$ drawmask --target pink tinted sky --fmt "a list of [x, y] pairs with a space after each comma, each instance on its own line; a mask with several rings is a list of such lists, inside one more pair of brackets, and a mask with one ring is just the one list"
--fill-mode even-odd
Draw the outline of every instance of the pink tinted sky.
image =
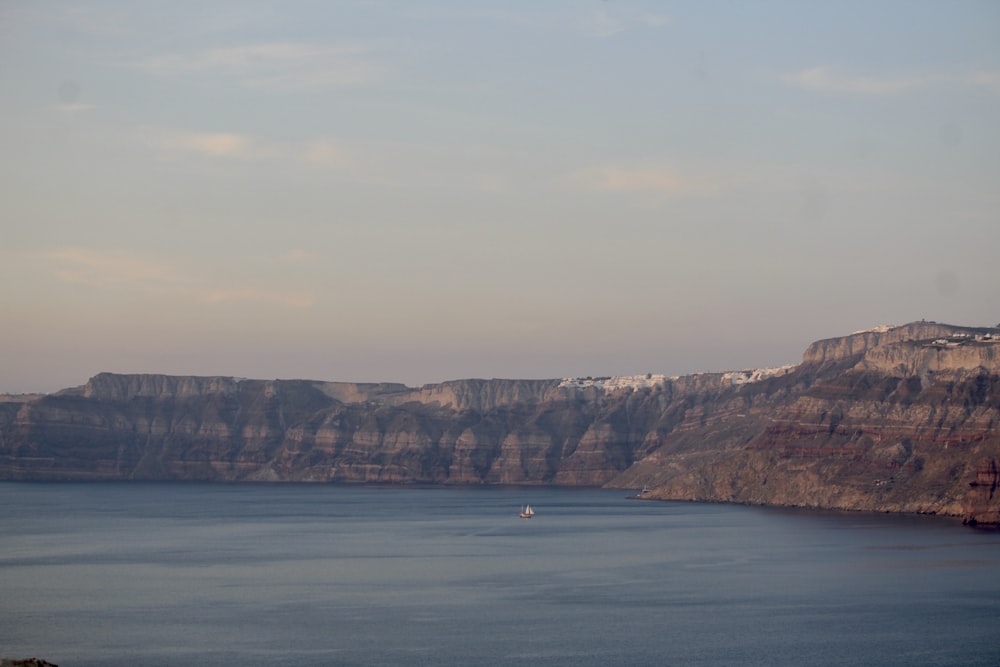
[[971, 325], [997, 325], [1000, 305], [1000, 7], [994, 2], [668, 3], [616, 1], [560, 3], [459, 2], [209, 3], [46, 2], [5, 4], [0, 10], [0, 110], [0, 221], [0, 392], [53, 391], [103, 371], [428, 383], [464, 377], [541, 377], [710, 371], [795, 363], [810, 341], [880, 324], [926, 319]]

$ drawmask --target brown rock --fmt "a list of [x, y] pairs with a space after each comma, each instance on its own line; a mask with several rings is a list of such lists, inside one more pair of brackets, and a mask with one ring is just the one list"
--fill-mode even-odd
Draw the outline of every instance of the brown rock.
[[102, 374], [80, 387], [45, 396], [0, 403], [0, 479], [120, 479], [492, 484], [550, 484], [652, 488], [643, 497], [946, 514], [982, 523], [999, 521], [991, 462], [1000, 460], [1000, 352], [1000, 331], [920, 322], [816, 342], [808, 347], [799, 366], [776, 373], [712, 373], [634, 383], [562, 383], [558, 380], [461, 380], [412, 389], [404, 385]]

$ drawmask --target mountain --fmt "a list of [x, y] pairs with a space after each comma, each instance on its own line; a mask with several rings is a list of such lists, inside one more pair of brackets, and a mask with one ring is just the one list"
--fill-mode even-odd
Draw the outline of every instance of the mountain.
[[84, 385], [49, 395], [0, 397], [0, 480], [172, 480], [584, 485], [650, 489], [642, 497], [959, 516], [975, 524], [1000, 524], [997, 462], [1000, 457], [1000, 330], [916, 322], [898, 327], [883, 327], [812, 343], [797, 366], [672, 377], [656, 375], [542, 380], [460, 380], [413, 388], [404, 385], [99, 373]]

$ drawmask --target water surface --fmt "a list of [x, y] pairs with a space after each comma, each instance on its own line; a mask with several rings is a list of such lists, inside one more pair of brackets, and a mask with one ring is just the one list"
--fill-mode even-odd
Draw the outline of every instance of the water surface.
[[[948, 519], [799, 512], [737, 506], [628, 501], [621, 491], [493, 488], [381, 488], [313, 485], [97, 484], [0, 484], [0, 656], [40, 656], [64, 667], [202, 665], [596, 665], [623, 664], [743, 665], [1000, 665], [1000, 534], [967, 529]], [[516, 516], [526, 501], [539, 513], [529, 521]]]

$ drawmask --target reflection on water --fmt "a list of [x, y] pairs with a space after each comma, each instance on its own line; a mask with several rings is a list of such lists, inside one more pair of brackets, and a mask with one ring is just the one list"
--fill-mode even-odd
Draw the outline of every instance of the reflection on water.
[[[968, 530], [952, 521], [929, 518], [807, 513], [732, 506], [627, 501], [621, 491], [490, 488], [381, 488], [289, 485], [45, 484], [0, 483], [2, 545], [0, 549], [0, 648], [12, 656], [38, 655], [66, 667], [132, 665], [333, 664], [883, 664], [999, 664], [996, 619], [1000, 614], [1000, 535]], [[529, 521], [516, 516], [526, 501], [539, 513]]]

